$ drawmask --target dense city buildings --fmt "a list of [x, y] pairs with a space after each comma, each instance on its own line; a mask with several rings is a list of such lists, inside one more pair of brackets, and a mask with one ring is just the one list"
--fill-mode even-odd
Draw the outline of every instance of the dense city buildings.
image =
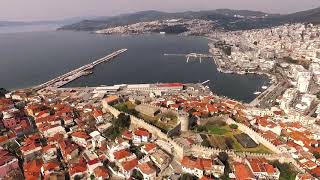
[[191, 53], [185, 56], [204, 57], [216, 62], [220, 72], [245, 74], [250, 73], [267, 74], [270, 78], [271, 82], [255, 92], [257, 96], [251, 103], [245, 103], [226, 97], [218, 96], [205, 85], [208, 81], [201, 83], [165, 83], [143, 84], [121, 84], [109, 86], [66, 88], [64, 84], [89, 73], [98, 64], [109, 61], [128, 50], [121, 49], [105, 57], [74, 70], [38, 86], [7, 92], [0, 99], [0, 146], [0, 179], [122, 179], [182, 179], [186, 178], [207, 179], [233, 179], [237, 180], [254, 179], [315, 179], [320, 177], [320, 92], [320, 26], [309, 24], [290, 24], [263, 29], [239, 31], [226, 31], [222, 29], [214, 29], [215, 22], [195, 19], [170, 19], [138, 23], [101, 30], [95, 33], [114, 34], [160, 33], [164, 35], [165, 30], [182, 30], [181, 35], [203, 35], [209, 39], [210, 55]]

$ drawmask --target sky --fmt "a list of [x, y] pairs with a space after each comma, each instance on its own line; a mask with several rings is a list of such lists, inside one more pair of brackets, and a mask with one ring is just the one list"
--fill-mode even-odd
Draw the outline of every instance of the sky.
[[211, 10], [220, 8], [239, 9], [256, 10], [271, 13], [276, 13], [285, 14], [313, 8], [320, 7], [320, 0], [0, 0], [0, 20], [13, 21], [27, 21], [50, 20], [62, 19], [74, 17], [106, 16], [111, 16], [120, 14], [140, 11], [145, 10], [157, 10], [171, 12], [194, 10], [194, 11], [201, 10]]

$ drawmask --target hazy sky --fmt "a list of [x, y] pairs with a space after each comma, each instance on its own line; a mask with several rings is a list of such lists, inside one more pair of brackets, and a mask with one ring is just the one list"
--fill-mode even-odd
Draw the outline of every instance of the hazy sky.
[[145, 10], [159, 10], [172, 12], [174, 11], [197, 10], [208, 10], [220, 8], [241, 9], [257, 10], [276, 13], [287, 13], [319, 7], [320, 5], [320, 0], [0, 0], [0, 20], [44, 20], [61, 19], [70, 17], [89, 16], [107, 16], [130, 12]]

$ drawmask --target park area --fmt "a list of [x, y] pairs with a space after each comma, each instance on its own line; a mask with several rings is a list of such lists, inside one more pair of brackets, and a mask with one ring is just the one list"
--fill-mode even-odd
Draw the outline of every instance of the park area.
[[200, 133], [203, 140], [202, 145], [204, 146], [222, 149], [231, 149], [238, 152], [242, 152], [263, 153], [271, 153], [273, 152], [261, 144], [256, 144], [249, 136], [244, 133], [240, 131], [236, 125], [227, 125], [224, 121], [220, 120], [216, 120], [214, 121], [210, 121], [205, 124], [196, 127], [194, 132]]

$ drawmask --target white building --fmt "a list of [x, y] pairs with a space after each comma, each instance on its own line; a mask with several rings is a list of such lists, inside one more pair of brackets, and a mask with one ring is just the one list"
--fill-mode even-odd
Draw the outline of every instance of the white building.
[[224, 167], [225, 167], [221, 161], [217, 158], [213, 159], [205, 159], [192, 157], [184, 156], [181, 163], [182, 167], [182, 169], [184, 172], [192, 174], [200, 178], [205, 175], [212, 175], [216, 177], [220, 177], [224, 172]]
[[307, 93], [309, 89], [309, 86], [311, 78], [311, 74], [310, 72], [306, 72], [304, 73], [300, 73], [297, 77], [297, 88], [299, 92], [303, 93]]
[[304, 94], [301, 99], [301, 102], [296, 105], [296, 110], [303, 113], [304, 112], [306, 112], [310, 107], [316, 98], [316, 96], [314, 95], [308, 94]]
[[297, 90], [293, 88], [288, 88], [290, 89], [287, 89], [284, 93], [282, 98], [280, 102], [280, 108], [286, 112], [288, 112], [290, 108], [290, 106], [292, 102], [295, 98], [297, 94]]
[[92, 147], [93, 149], [97, 147], [101, 148], [100, 147], [105, 143], [106, 143], [106, 138], [105, 138], [102, 136], [101, 136], [100, 132], [96, 131], [94, 131], [89, 134], [91, 136], [92, 140]]

